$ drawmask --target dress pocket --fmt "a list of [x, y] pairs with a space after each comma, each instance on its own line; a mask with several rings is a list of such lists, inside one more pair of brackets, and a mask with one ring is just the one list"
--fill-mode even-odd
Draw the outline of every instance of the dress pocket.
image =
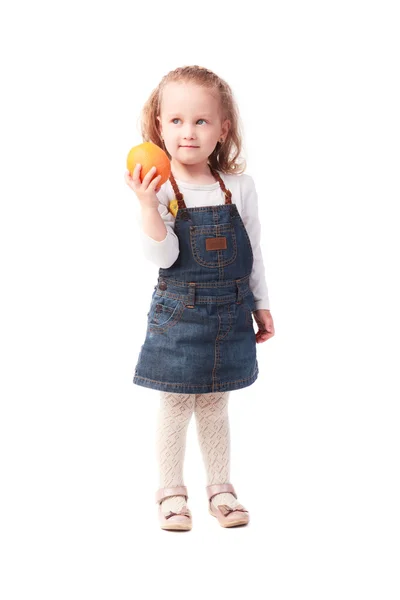
[[185, 308], [185, 304], [180, 300], [173, 299], [166, 296], [155, 296], [153, 299], [151, 308], [149, 312], [148, 323], [149, 329], [155, 332], [162, 332], [177, 324], [181, 317]]
[[230, 264], [235, 261], [237, 254], [237, 244], [235, 230], [232, 223], [223, 223], [225, 224], [213, 225], [190, 226], [190, 240], [193, 257], [197, 263], [202, 266], [219, 268]]

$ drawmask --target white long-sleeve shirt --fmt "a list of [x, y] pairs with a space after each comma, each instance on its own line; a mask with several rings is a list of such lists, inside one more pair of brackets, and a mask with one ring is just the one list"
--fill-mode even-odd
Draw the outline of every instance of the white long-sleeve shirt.
[[[249, 281], [249, 285], [255, 299], [255, 310], [262, 309], [270, 309], [265, 273], [260, 243], [261, 239], [261, 226], [258, 213], [258, 197], [253, 179], [249, 174], [225, 174], [218, 171], [227, 188], [232, 192], [231, 202], [236, 205], [250, 239], [253, 253], [253, 266]], [[175, 216], [168, 210], [169, 203], [175, 196], [171, 183], [168, 179], [162, 186], [157, 195], [159, 202], [158, 209], [167, 229], [167, 234], [164, 240], [160, 241], [155, 240], [144, 232], [141, 225], [141, 212], [137, 214], [145, 258], [162, 268], [168, 268], [174, 264], [179, 254], [179, 240], [174, 231]], [[175, 179], [182, 194], [187, 208], [225, 204], [225, 197], [219, 182], [203, 185], [188, 183]]]

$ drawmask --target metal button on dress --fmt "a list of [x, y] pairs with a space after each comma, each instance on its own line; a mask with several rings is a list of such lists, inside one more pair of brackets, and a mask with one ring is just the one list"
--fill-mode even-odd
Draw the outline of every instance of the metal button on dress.
[[188, 211], [183, 211], [182, 214], [182, 219], [186, 221], [190, 219], [188, 218], [190, 218], [188, 213], [186, 212]]
[[159, 285], [159, 289], [164, 290], [168, 289], [167, 288], [167, 285], [165, 281], [161, 281]]
[[161, 312], [162, 310], [162, 306], [158, 304], [157, 306], [156, 304], [156, 312]]

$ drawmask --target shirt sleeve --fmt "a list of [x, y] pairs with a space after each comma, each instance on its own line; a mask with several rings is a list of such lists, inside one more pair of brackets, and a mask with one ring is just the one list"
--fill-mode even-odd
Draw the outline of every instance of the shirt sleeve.
[[137, 217], [140, 233], [142, 247], [145, 258], [160, 268], [168, 268], [174, 264], [178, 257], [179, 253], [179, 240], [174, 231], [175, 218], [168, 208], [168, 198], [164, 190], [161, 189], [157, 196], [159, 200], [158, 210], [167, 229], [167, 234], [164, 240], [159, 241], [155, 240], [145, 233], [142, 228], [141, 211], [139, 210]]
[[255, 302], [255, 310], [262, 309], [270, 309], [269, 295], [265, 275], [265, 271], [261, 247], [261, 224], [259, 219], [258, 206], [258, 196], [253, 178], [246, 174], [241, 175], [242, 183], [242, 219], [250, 239], [253, 253], [253, 268], [249, 280], [249, 284], [254, 296]]

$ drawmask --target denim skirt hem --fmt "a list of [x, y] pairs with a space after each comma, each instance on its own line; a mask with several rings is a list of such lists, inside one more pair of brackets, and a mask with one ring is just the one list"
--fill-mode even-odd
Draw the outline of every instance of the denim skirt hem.
[[199, 384], [169, 383], [150, 379], [136, 375], [135, 375], [132, 383], [145, 387], [167, 392], [176, 393], [197, 394], [214, 392], [219, 391], [231, 391], [247, 387], [254, 383], [257, 378], [259, 373], [258, 365], [257, 363], [254, 372], [251, 377], [223, 383], [216, 383], [197, 385]]

